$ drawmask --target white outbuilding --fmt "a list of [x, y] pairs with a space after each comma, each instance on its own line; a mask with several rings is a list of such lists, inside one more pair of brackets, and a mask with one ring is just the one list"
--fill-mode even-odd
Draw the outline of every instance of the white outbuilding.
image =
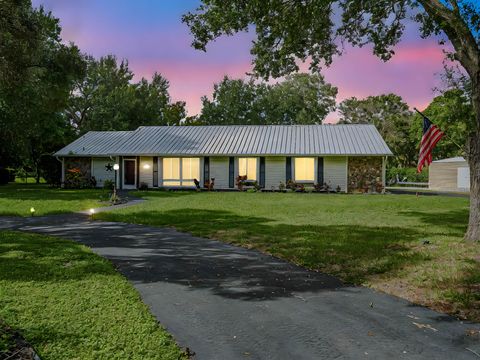
[[470, 191], [470, 180], [469, 167], [467, 161], [462, 157], [454, 157], [431, 162], [429, 169], [429, 188], [433, 190], [442, 191]]

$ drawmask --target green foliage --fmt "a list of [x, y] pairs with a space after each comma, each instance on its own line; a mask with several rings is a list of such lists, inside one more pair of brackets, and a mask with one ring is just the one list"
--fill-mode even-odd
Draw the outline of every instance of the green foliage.
[[[434, 159], [440, 159], [458, 156], [465, 156], [466, 140], [469, 135], [469, 129], [472, 129], [475, 118], [474, 110], [468, 95], [463, 91], [459, 89], [448, 90], [441, 95], [434, 98], [433, 100], [423, 113], [432, 120], [446, 135], [437, 145], [433, 152]], [[423, 122], [421, 115], [417, 114], [414, 119], [410, 137], [419, 139], [421, 138]]]
[[428, 183], [429, 179], [428, 174], [428, 167], [423, 168], [422, 172], [418, 174], [416, 167], [403, 168], [397, 167], [389, 167], [386, 174], [388, 184], [389, 183], [393, 183], [397, 181], [397, 178], [399, 181], [414, 182], [421, 182]]
[[205, 96], [202, 99], [203, 106], [201, 114], [198, 120], [198, 124], [219, 124], [223, 125], [236, 124], [321, 124], [327, 115], [335, 109], [335, 100], [338, 89], [327, 83], [321, 75], [295, 74], [286, 77], [284, 81], [271, 85], [262, 82], [257, 83], [252, 80], [247, 81], [225, 77], [220, 83], [214, 85], [212, 100]]
[[170, 335], [160, 326], [128, 281], [115, 270], [110, 262], [92, 253], [90, 249], [74, 242], [47, 236], [17, 232], [0, 232], [0, 315], [10, 326], [20, 329], [28, 342], [34, 346], [42, 359], [183, 359], [184, 356]]
[[[416, 295], [415, 301], [439, 307], [443, 310], [452, 312], [463, 311], [471, 318], [480, 319], [479, 308], [463, 302], [461, 298], [446, 300], [446, 293], [452, 291], [463, 293], [467, 284], [474, 292], [478, 283], [479, 265], [475, 259], [480, 249], [480, 245], [467, 245], [462, 240], [468, 217], [468, 199], [436, 196], [382, 195], [378, 196], [281, 193], [260, 192], [252, 194], [224, 192], [211, 193], [205, 192], [160, 192], [151, 191], [135, 193], [149, 201], [135, 206], [97, 215], [102, 219], [159, 226], [173, 226], [182, 231], [264, 251], [312, 269], [336, 275], [349, 282], [370, 285], [401, 296]], [[421, 246], [424, 239], [429, 239], [432, 246]], [[473, 273], [477, 275], [476, 282], [470, 278]], [[471, 261], [478, 265], [472, 266]]]
[[65, 188], [74, 189], [78, 189], [93, 188], [91, 181], [87, 177], [86, 179], [85, 174], [82, 173], [80, 169], [76, 168], [70, 168], [72, 169], [67, 169], [65, 173], [65, 183], [64, 181]]
[[66, 45], [61, 41], [58, 20], [41, 8], [33, 9], [29, 0], [8, 0], [0, 2], [0, 52], [2, 56], [0, 60], [0, 136], [0, 165], [17, 165], [26, 164], [36, 172], [36, 178], [40, 178], [39, 164], [41, 156], [63, 145], [69, 131], [68, 123], [62, 114], [74, 81], [83, 75], [84, 64], [77, 47], [73, 45]]
[[406, 104], [400, 96], [393, 94], [376, 96], [370, 96], [364, 99], [360, 100], [354, 97], [344, 100], [339, 106], [340, 122], [345, 124], [354, 123], [364, 124], [369, 123], [375, 125], [395, 156], [393, 160], [396, 165], [405, 166], [411, 166], [415, 164], [415, 160], [418, 152], [417, 149], [420, 137], [416, 138], [411, 138], [410, 133], [413, 120], [413, 115]]
[[109, 190], [113, 190], [115, 185], [115, 182], [114, 181], [109, 179], [105, 179], [103, 183], [104, 183], [103, 187], [105, 188], [103, 189]]
[[184, 102], [172, 103], [168, 92], [169, 84], [167, 80], [156, 72], [150, 82], [143, 78], [137, 83], [132, 82], [134, 74], [129, 68], [126, 60], [118, 62], [115, 56], [110, 55], [97, 60], [92, 57], [86, 57], [87, 67], [86, 76], [76, 83], [70, 97], [66, 115], [76, 131], [82, 133], [92, 130], [98, 131], [119, 130], [132, 130], [143, 125], [178, 125], [186, 115]]
[[330, 65], [335, 55], [341, 54], [342, 50], [341, 44], [349, 43], [357, 47], [372, 43], [372, 50], [374, 54], [384, 60], [390, 59], [394, 53], [393, 47], [399, 42], [410, 13], [417, 13], [415, 19], [421, 24], [423, 37], [444, 31], [457, 48], [456, 38], [470, 36], [473, 40], [468, 44], [464, 42], [458, 44], [457, 51], [479, 41], [480, 10], [476, 0], [461, 0], [453, 2], [459, 7], [458, 11], [452, 8], [452, 2], [441, 2], [434, 0], [415, 1], [409, 0], [394, 1], [390, 0], [345, 0], [283, 1], [248, 0], [240, 2], [235, 0], [203, 0], [196, 11], [185, 14], [182, 19], [189, 27], [194, 36], [193, 47], [206, 51], [206, 45], [219, 37], [245, 31], [255, 31], [256, 35], [251, 49], [255, 73], [266, 78], [283, 76], [299, 70], [299, 61], [309, 61], [310, 69], [317, 71], [322, 64]]

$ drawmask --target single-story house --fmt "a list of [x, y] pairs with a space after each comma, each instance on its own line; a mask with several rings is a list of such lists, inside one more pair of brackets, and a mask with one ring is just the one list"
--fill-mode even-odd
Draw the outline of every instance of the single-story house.
[[[386, 160], [392, 153], [375, 127], [371, 125], [234, 125], [230, 126], [144, 126], [132, 131], [90, 131], [54, 154], [62, 163], [62, 183], [73, 169], [87, 179], [94, 177], [97, 186], [102, 186], [106, 180], [115, 180], [118, 188], [131, 189], [147, 186], [151, 188], [193, 188], [196, 181], [202, 186], [214, 179], [214, 189], [235, 189], [237, 176], [243, 176], [267, 190], [275, 190], [290, 180], [300, 183], [315, 184], [328, 184], [331, 189], [338, 189], [343, 192], [383, 188], [385, 181], [385, 170]], [[117, 163], [119, 171], [112, 170]]]
[[440, 191], [470, 191], [470, 177], [469, 166], [466, 160], [462, 157], [454, 157], [431, 162], [429, 169], [429, 189]]

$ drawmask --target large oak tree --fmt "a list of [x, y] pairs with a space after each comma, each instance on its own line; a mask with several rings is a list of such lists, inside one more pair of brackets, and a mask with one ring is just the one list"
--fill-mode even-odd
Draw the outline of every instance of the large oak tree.
[[140, 126], [155, 125], [178, 125], [186, 117], [185, 102], [172, 102], [169, 92], [169, 81], [159, 74], [155, 73], [150, 81], [144, 78], [137, 82], [133, 82], [134, 74], [130, 69], [126, 60], [118, 61], [114, 55], [108, 55], [97, 60], [89, 55], [85, 59], [87, 65], [85, 76], [78, 80], [72, 90], [65, 113], [76, 133], [82, 134], [88, 131], [133, 130]]
[[475, 113], [475, 121], [469, 129], [466, 144], [471, 177], [470, 216], [465, 239], [471, 241], [480, 241], [480, 35], [480, 6], [477, 0], [202, 0], [201, 4], [195, 12], [184, 15], [183, 19], [189, 26], [194, 36], [193, 47], [205, 50], [208, 43], [222, 35], [231, 35], [240, 31], [248, 31], [252, 24], [257, 34], [251, 51], [254, 58], [254, 71], [265, 78], [282, 76], [298, 70], [298, 62], [308, 60], [313, 71], [321, 64], [330, 65], [335, 55], [341, 54], [343, 43], [347, 42], [355, 46], [373, 44], [373, 53], [385, 61], [390, 59], [394, 54], [394, 46], [400, 42], [405, 26], [405, 21], [412, 17], [421, 24], [421, 37], [444, 34], [453, 46], [452, 59], [459, 62], [470, 78], [472, 91], [471, 97]]
[[38, 182], [40, 175], [40, 164], [42, 156], [51, 152], [62, 145], [69, 130], [68, 124], [62, 113], [66, 105], [70, 91], [75, 80], [84, 75], [84, 62], [76, 45], [63, 43], [60, 37], [61, 30], [58, 19], [42, 8], [34, 9], [30, 0], [0, 0], [0, 167], [25, 165], [35, 171]]
[[328, 114], [335, 109], [335, 100], [337, 92], [337, 88], [326, 82], [320, 74], [294, 74], [288, 76], [281, 82], [272, 85], [264, 82], [256, 82], [252, 79], [248, 80], [224, 78], [220, 83], [215, 83], [211, 101], [207, 96], [202, 97], [202, 110], [197, 124], [220, 124], [224, 125], [231, 124], [321, 124]]
[[386, 94], [377, 96], [370, 96], [364, 99], [358, 99], [354, 97], [346, 99], [340, 103], [338, 108], [340, 117], [339, 123], [348, 124], [371, 124], [375, 125], [395, 156], [391, 162], [390, 160], [390, 165], [404, 167], [415, 166], [414, 162], [417, 158], [416, 139], [412, 140], [410, 135], [413, 117], [413, 113], [409, 110], [408, 106], [399, 95], [392, 94]]

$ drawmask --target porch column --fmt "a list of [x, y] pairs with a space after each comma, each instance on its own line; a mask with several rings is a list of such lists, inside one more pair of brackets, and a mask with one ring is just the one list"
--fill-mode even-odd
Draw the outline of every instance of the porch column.
[[382, 159], [382, 184], [383, 190], [382, 189], [383, 194], [385, 192], [386, 180], [386, 162], [387, 158], [385, 155]]
[[65, 158], [62, 157], [61, 166], [61, 187], [63, 188], [65, 185]]

